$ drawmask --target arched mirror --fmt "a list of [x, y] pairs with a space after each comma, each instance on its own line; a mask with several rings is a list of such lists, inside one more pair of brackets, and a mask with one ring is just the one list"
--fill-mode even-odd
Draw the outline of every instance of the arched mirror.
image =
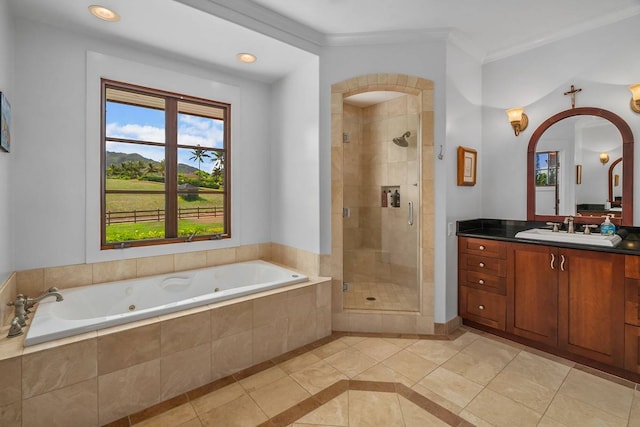
[[[558, 221], [567, 216], [574, 216], [577, 223], [599, 224], [604, 214], [614, 215], [614, 222], [623, 225], [633, 225], [633, 134], [627, 123], [617, 115], [607, 110], [589, 107], [580, 107], [563, 111], [544, 121], [534, 132], [529, 142], [527, 161], [527, 220]], [[615, 175], [618, 175], [618, 185], [615, 186]]]

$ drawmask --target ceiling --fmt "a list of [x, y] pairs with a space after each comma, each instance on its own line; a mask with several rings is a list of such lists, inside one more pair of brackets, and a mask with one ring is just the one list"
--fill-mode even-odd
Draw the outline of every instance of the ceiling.
[[[141, 47], [187, 61], [223, 69], [262, 81], [271, 82], [281, 77], [316, 55], [322, 46], [349, 43], [360, 43], [375, 37], [379, 40], [421, 36], [431, 33], [444, 34], [479, 60], [487, 62], [625, 18], [640, 13], [640, 0], [481, 0], [303, 0], [54, 0], [9, 0], [12, 16], [42, 22], [76, 32]], [[121, 21], [116, 23], [102, 22], [88, 13], [87, 7], [95, 3], [110, 7], [121, 15]], [[236, 60], [236, 53], [249, 51], [259, 57], [255, 64], [242, 64]]]

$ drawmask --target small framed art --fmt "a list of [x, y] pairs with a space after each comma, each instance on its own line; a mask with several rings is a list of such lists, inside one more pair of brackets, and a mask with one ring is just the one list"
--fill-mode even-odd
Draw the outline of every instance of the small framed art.
[[11, 108], [9, 103], [4, 93], [0, 92], [0, 128], [1, 132], [0, 137], [0, 148], [7, 152], [11, 151], [10, 150], [10, 145], [11, 139], [10, 134], [11, 112]]
[[459, 186], [474, 186], [476, 183], [477, 159], [477, 151], [473, 149], [461, 146], [458, 146], [457, 184]]

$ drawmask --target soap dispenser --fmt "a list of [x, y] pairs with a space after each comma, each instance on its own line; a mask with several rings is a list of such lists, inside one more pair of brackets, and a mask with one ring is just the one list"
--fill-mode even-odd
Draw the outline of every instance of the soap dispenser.
[[605, 216], [605, 220], [600, 226], [600, 233], [603, 235], [611, 235], [615, 234], [615, 232], [616, 228], [614, 224], [610, 222], [610, 217], [611, 216], [607, 215]]

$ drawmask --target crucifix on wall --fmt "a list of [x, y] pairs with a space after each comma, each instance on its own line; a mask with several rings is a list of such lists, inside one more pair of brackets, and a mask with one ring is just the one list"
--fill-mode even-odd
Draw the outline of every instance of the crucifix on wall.
[[572, 108], [575, 108], [575, 98], [577, 93], [582, 91], [582, 89], [580, 88], [576, 89], [574, 85], [571, 85], [570, 90], [571, 91], [564, 92], [564, 95], [569, 95], [571, 96], [571, 100]]

